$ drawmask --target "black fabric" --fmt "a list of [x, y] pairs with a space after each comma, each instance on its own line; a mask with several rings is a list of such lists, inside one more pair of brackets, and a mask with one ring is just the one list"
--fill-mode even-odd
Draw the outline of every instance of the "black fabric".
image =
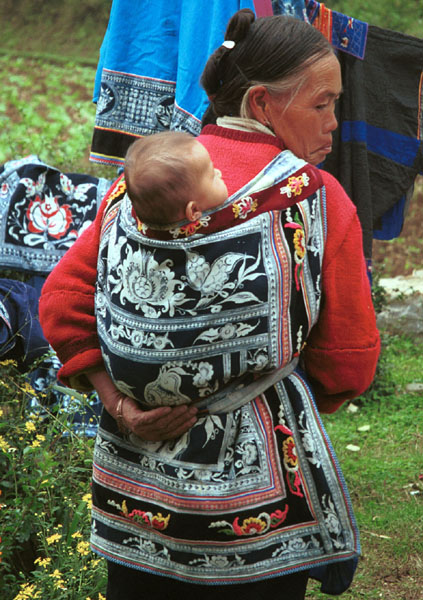
[[308, 577], [308, 571], [301, 571], [288, 575], [263, 581], [228, 585], [214, 585], [191, 584], [165, 577], [154, 575], [138, 570], [130, 568], [108, 561], [108, 575], [107, 600], [188, 600], [192, 598], [199, 598], [203, 600], [234, 600], [238, 599], [247, 600], [268, 600], [273, 597], [279, 600], [304, 600]]
[[31, 286], [25, 283], [5, 278], [0, 278], [0, 360], [16, 360], [21, 370], [26, 371], [30, 369], [34, 362], [50, 350], [49, 345], [43, 334], [38, 318], [38, 292]]
[[407, 193], [419, 172], [423, 172], [422, 116], [421, 91], [423, 60], [423, 40], [392, 31], [385, 30], [369, 25], [365, 58], [361, 60], [343, 52], [339, 53], [343, 79], [344, 92], [339, 103], [337, 115], [340, 126], [334, 135], [333, 151], [324, 164], [324, 168], [333, 174], [342, 184], [357, 207], [358, 213], [363, 229], [364, 247], [366, 258], [371, 258], [373, 229], [380, 228], [380, 218]]

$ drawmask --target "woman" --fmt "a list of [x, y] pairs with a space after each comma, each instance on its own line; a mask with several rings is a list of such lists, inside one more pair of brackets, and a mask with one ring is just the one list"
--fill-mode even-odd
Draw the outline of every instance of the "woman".
[[[203, 237], [199, 234], [188, 239], [189, 250], [200, 254], [203, 268], [218, 257], [238, 253], [225, 273], [217, 311], [223, 319], [207, 331], [209, 341], [220, 336], [223, 375], [216, 385], [237, 384], [236, 373], [272, 374], [286, 368], [289, 374], [266, 389], [257, 388], [253, 399], [226, 412], [225, 408], [198, 414], [195, 404], [142, 410], [125, 380], [113, 381], [104, 369], [93, 312], [97, 257], [94, 251], [113, 228], [113, 202], [124, 195], [124, 183], [118, 179], [101, 208], [96, 222], [66, 254], [45, 285], [40, 310], [44, 331], [63, 363], [62, 380], [79, 389], [96, 387], [104, 406], [94, 458], [92, 548], [109, 560], [108, 599], [149, 597], [178, 598], [197, 592], [209, 599], [217, 592], [222, 599], [239, 592], [245, 598], [304, 598], [308, 577], [321, 579], [323, 592], [337, 594], [349, 587], [357, 561], [359, 543], [347, 491], [317, 411], [333, 412], [346, 400], [361, 394], [372, 381], [379, 352], [379, 340], [362, 251], [361, 230], [354, 207], [337, 181], [316, 167], [330, 151], [332, 134], [336, 126], [334, 107], [342, 88], [339, 65], [330, 45], [316, 30], [301, 21], [279, 16], [254, 20], [253, 12], [243, 9], [229, 21], [224, 44], [209, 59], [201, 81], [212, 103], [204, 122], [209, 122], [197, 139], [206, 147], [215, 166], [221, 171], [233, 203], [237, 202], [245, 221]], [[133, 338], [125, 294], [118, 307], [100, 302], [97, 294], [97, 317], [109, 373], [114, 373], [113, 357], [107, 347], [116, 347], [132, 374], [140, 351], [150, 361], [156, 350], [153, 344], [136, 346], [123, 338]], [[211, 373], [203, 366], [189, 380], [197, 383], [206, 397], [217, 390], [206, 390]], [[141, 239], [128, 215], [128, 238]], [[144, 326], [155, 327], [151, 311], [143, 313]], [[241, 316], [248, 322], [242, 332], [232, 333]], [[190, 328], [182, 309], [177, 314], [179, 325]], [[107, 261], [100, 248], [99, 279]], [[111, 335], [110, 314], [115, 314], [118, 323]], [[145, 310], [141, 305], [131, 314], [134, 321]], [[162, 242], [153, 240], [154, 252], [159, 252]], [[179, 237], [168, 248], [176, 252]], [[202, 319], [191, 316], [193, 327]], [[258, 376], [252, 383], [268, 381]]]

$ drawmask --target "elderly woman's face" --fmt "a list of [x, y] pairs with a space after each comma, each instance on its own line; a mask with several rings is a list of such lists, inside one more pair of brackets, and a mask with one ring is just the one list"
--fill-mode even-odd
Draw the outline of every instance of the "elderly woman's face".
[[284, 96], [268, 96], [266, 116], [276, 135], [284, 144], [286, 148], [290, 150], [298, 157], [314, 165], [319, 164], [332, 149], [332, 132], [337, 128], [337, 121], [334, 114], [335, 104], [341, 93], [342, 89], [341, 73], [339, 62], [333, 54], [319, 60], [307, 69], [307, 79], [286, 109]]

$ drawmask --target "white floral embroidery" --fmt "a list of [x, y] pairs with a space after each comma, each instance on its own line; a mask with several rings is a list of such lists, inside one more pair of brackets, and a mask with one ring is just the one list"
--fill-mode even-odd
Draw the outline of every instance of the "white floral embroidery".
[[324, 495], [322, 499], [322, 504], [323, 510], [325, 514], [325, 523], [330, 534], [332, 534], [332, 540], [336, 548], [341, 549], [345, 547], [345, 543], [342, 536], [342, 527], [334, 504], [332, 500], [328, 495]]
[[241, 558], [238, 554], [235, 554], [233, 559], [231, 560], [226, 556], [210, 556], [205, 554], [203, 558], [190, 561], [189, 565], [200, 565], [204, 567], [219, 570], [226, 570], [233, 567], [245, 564], [245, 560]]
[[148, 317], [157, 318], [161, 312], [168, 312], [170, 317], [175, 315], [175, 308], [186, 301], [185, 294], [174, 290], [183, 288], [185, 284], [175, 278], [175, 274], [171, 269], [173, 262], [169, 259], [165, 260], [160, 264], [155, 260], [153, 252], [142, 249], [133, 252], [131, 246], [126, 245], [126, 256], [116, 270], [116, 276], [110, 273], [110, 282], [112, 287], [111, 294], [119, 294], [120, 302], [124, 305], [127, 300], [135, 305], [135, 309], [140, 310]]

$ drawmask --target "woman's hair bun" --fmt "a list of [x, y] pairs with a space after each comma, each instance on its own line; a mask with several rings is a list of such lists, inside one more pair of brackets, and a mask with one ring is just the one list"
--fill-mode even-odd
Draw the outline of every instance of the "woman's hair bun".
[[251, 25], [255, 20], [255, 15], [253, 11], [249, 9], [241, 9], [234, 14], [228, 23], [227, 28], [225, 34], [225, 40], [231, 40], [237, 43], [245, 38], [249, 30]]

